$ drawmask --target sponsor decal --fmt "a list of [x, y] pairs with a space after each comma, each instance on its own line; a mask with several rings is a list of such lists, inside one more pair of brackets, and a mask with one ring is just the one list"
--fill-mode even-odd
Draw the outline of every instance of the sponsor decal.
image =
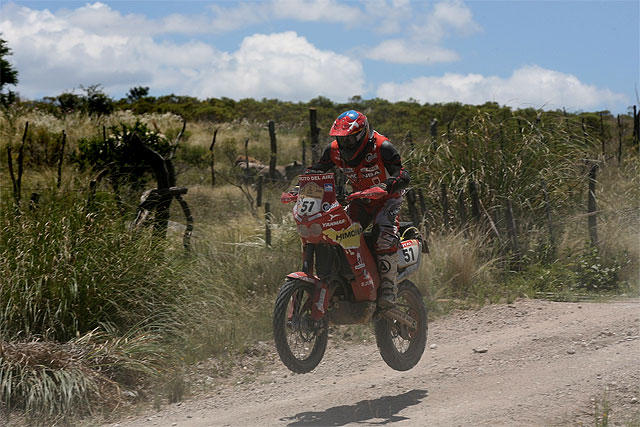
[[322, 227], [325, 228], [326, 228], [342, 224], [346, 222], [346, 219], [340, 219], [340, 220], [328, 222], [326, 223], [322, 223]]
[[324, 307], [324, 303], [326, 295], [326, 289], [322, 288], [320, 294], [319, 299], [316, 305], [317, 309], [322, 313], [325, 313]]
[[375, 172], [380, 170], [377, 164], [370, 167], [366, 167], [361, 169], [362, 172], [365, 173]]
[[401, 242], [401, 244], [403, 248], [411, 246], [418, 245], [418, 240], [414, 239], [409, 239], [411, 240], [405, 240]]
[[329, 174], [320, 175], [316, 174], [312, 175], [303, 175], [299, 176], [299, 180], [298, 181], [301, 186], [303, 182], [319, 181], [330, 180], [334, 178], [334, 174], [332, 173], [327, 173]]
[[385, 259], [381, 259], [379, 262], [379, 270], [381, 274], [383, 274], [389, 272], [391, 268], [391, 265], [389, 261]]
[[380, 173], [378, 170], [377, 172], [373, 172], [363, 173], [362, 175], [362, 179], [368, 179], [373, 178], [381, 174]]
[[329, 183], [325, 183], [327, 184], [324, 184], [324, 191], [327, 192], [333, 192], [333, 184]]
[[354, 223], [346, 229], [338, 231], [331, 228], [323, 231], [323, 233], [330, 239], [340, 244], [344, 249], [352, 248], [356, 248], [360, 247], [360, 237], [362, 233], [362, 226], [358, 223]]
[[306, 184], [300, 189], [299, 194], [299, 198], [305, 197], [318, 198], [322, 198], [324, 192], [322, 187], [316, 183], [311, 182]]
[[374, 286], [374, 282], [373, 279], [369, 273], [365, 270], [365, 280], [362, 281], [361, 286], [363, 287], [367, 287], [369, 286], [373, 287]]
[[356, 251], [357, 261], [358, 264], [353, 267], [357, 270], [361, 269], [365, 267], [365, 265], [361, 257], [361, 255], [359, 251], [357, 253]]
[[378, 157], [376, 153], [369, 153], [365, 156], [365, 160], [368, 162], [371, 162]]
[[327, 202], [323, 202], [322, 205], [322, 210], [325, 212], [329, 211], [331, 208], [331, 204]]
[[329, 214], [330, 216], [329, 221], [331, 221], [335, 218], [341, 215], [341, 213], [336, 213], [338, 214]]

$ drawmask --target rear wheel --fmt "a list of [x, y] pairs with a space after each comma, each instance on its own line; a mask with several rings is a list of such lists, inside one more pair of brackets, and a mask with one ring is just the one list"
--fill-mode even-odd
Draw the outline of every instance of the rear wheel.
[[286, 281], [280, 290], [276, 299], [273, 317], [273, 327], [275, 343], [278, 353], [283, 363], [292, 371], [298, 373], [307, 373], [314, 369], [320, 362], [325, 352], [328, 338], [328, 330], [323, 321], [316, 322], [311, 317], [312, 306], [314, 294], [314, 285], [300, 280], [291, 279]]
[[417, 327], [411, 328], [399, 322], [382, 317], [375, 322], [375, 332], [376, 340], [381, 356], [388, 366], [399, 371], [405, 371], [414, 367], [419, 361], [425, 349], [427, 334], [427, 311], [421, 294], [412, 282], [405, 280], [399, 284], [397, 300], [395, 308], [402, 311], [416, 321]]

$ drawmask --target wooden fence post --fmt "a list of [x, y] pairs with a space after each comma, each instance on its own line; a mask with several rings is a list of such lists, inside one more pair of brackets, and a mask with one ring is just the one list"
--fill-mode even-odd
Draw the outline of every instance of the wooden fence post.
[[633, 142], [637, 147], [639, 155], [640, 153], [640, 113], [637, 112], [637, 107], [638, 106], [634, 105], [634, 131], [633, 138], [634, 142]]
[[588, 186], [589, 190], [588, 195], [588, 226], [590, 239], [593, 246], [598, 246], [597, 225], [597, 214], [596, 191], [596, 184], [597, 164], [592, 164], [589, 174], [589, 182]]
[[271, 182], [275, 182], [276, 178], [277, 154], [277, 144], [275, 130], [275, 124], [273, 120], [268, 121], [268, 127], [270, 139], [270, 149], [271, 151], [269, 169], [269, 177]]
[[213, 136], [212, 141], [209, 148], [210, 154], [210, 160], [211, 182], [211, 186], [214, 187], [216, 178], [215, 175], [215, 156], [214, 149], [216, 141], [217, 134], [218, 132], [218, 128], [215, 128]]
[[311, 155], [312, 159], [311, 160], [314, 165], [318, 162], [320, 155], [318, 151], [319, 137], [320, 130], [317, 125], [317, 111], [314, 107], [309, 109], [310, 119], [310, 123]]
[[64, 130], [62, 132], [62, 141], [60, 151], [60, 155], [58, 164], [57, 177], [57, 188], [59, 189], [61, 186], [61, 179], [62, 169], [64, 150], [66, 142], [66, 134]]
[[267, 247], [271, 247], [271, 212], [270, 203], [266, 201], [265, 206], [265, 239], [266, 245]]
[[[635, 104], [633, 107], [633, 144], [638, 144], [640, 141], [640, 123], [639, 116], [637, 111], [637, 107]], [[640, 148], [640, 143], [639, 145], [639, 150]]]
[[260, 207], [262, 203], [263, 188], [264, 182], [264, 175], [259, 175], [257, 185], [257, 186], [256, 207]]

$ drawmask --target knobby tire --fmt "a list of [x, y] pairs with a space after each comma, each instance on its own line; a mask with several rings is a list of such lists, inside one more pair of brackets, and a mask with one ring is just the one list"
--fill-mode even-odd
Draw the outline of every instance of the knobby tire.
[[[276, 299], [273, 316], [273, 331], [276, 348], [283, 363], [292, 371], [296, 373], [307, 373], [314, 369], [321, 361], [326, 349], [328, 337], [328, 330], [326, 326], [319, 331], [301, 327], [297, 332], [291, 321], [288, 317], [290, 303], [293, 304], [295, 321], [302, 320], [304, 322], [310, 319], [311, 310], [310, 303], [305, 304], [309, 298], [312, 304], [314, 292], [314, 285], [300, 280], [288, 279], [281, 288]], [[288, 337], [308, 342], [310, 346], [312, 341], [313, 347], [306, 357], [298, 357], [292, 350]], [[308, 340], [310, 334], [314, 339]]]
[[[427, 336], [427, 311], [421, 293], [411, 281], [405, 280], [399, 284], [398, 289], [397, 308], [406, 312], [416, 319], [418, 326], [416, 330], [409, 333], [406, 328], [402, 333], [411, 335], [409, 340], [402, 336], [399, 332], [402, 327], [392, 321], [382, 318], [375, 321], [375, 333], [377, 346], [383, 359], [388, 366], [395, 370], [404, 371], [411, 369], [418, 363], [425, 349]], [[406, 345], [406, 349], [398, 349], [398, 343], [402, 346]]]

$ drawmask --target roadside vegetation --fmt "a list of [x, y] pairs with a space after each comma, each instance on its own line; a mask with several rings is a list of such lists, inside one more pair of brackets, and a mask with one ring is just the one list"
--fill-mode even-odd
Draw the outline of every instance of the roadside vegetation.
[[[187, 387], [179, 374], [186, 366], [210, 357], [227, 357], [260, 340], [269, 340], [273, 299], [287, 272], [298, 269], [300, 245], [288, 208], [279, 204], [279, 195], [291, 182], [266, 185], [261, 199], [270, 203], [271, 247], [266, 246], [264, 206], [256, 206], [256, 188], [243, 180], [234, 160], [245, 152], [268, 165], [270, 157], [268, 119], [276, 123], [279, 164], [302, 160], [302, 146], [310, 147], [309, 108], [317, 108], [322, 146], [333, 118], [344, 109], [357, 108], [366, 113], [376, 129], [396, 142], [411, 173], [430, 250], [416, 281], [435, 316], [453, 307], [468, 307], [523, 297], [565, 299], [596, 298], [638, 294], [640, 270], [640, 165], [631, 116], [612, 117], [608, 112], [570, 114], [560, 111], [512, 110], [490, 103], [477, 107], [458, 104], [425, 105], [353, 98], [350, 104], [337, 104], [322, 98], [299, 104], [270, 100], [197, 99], [174, 96], [152, 98], [144, 88], [133, 88], [127, 100], [111, 101], [94, 86], [81, 95], [67, 94], [39, 102], [16, 102], [3, 109], [0, 119], [0, 302], [0, 397], [6, 419], [20, 413], [36, 423], [52, 424], [120, 405], [157, 398], [149, 394], [151, 384], [161, 399], [180, 400]], [[161, 239], [150, 229], [131, 229], [142, 191], [156, 186], [150, 168], [132, 163], [126, 140], [132, 133], [163, 156], [171, 156], [178, 185], [188, 187], [186, 199], [196, 220], [189, 252], [182, 247], [183, 227], [175, 223]], [[596, 166], [597, 242], [588, 226], [589, 172]], [[177, 202], [171, 207], [171, 221], [184, 222]], [[212, 186], [210, 166], [212, 153], [215, 157], [216, 186]], [[11, 158], [13, 179], [7, 167]], [[214, 132], [217, 142], [210, 152]]]

